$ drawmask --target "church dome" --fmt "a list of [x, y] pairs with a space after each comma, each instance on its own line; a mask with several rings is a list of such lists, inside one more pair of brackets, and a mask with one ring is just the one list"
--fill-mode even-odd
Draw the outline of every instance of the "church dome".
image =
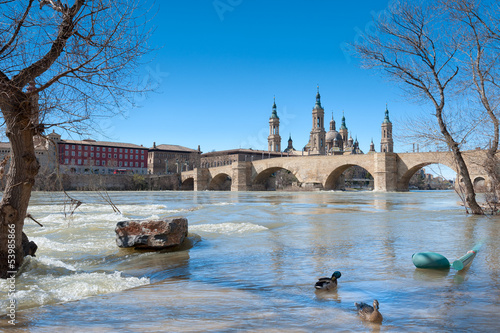
[[326, 133], [326, 137], [325, 138], [326, 142], [333, 142], [334, 139], [341, 140], [342, 138], [340, 134], [335, 130], [331, 130]]

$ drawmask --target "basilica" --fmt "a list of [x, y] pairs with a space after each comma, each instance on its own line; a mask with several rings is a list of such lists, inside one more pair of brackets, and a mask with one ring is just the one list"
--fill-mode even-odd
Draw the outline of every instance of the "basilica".
[[[337, 132], [336, 125], [332, 115], [328, 132], [325, 131], [324, 124], [324, 109], [321, 104], [321, 98], [318, 86], [315, 105], [312, 110], [312, 114], [313, 126], [310, 133], [310, 140], [300, 152], [293, 148], [293, 142], [290, 135], [287, 148], [282, 152], [292, 155], [333, 155], [356, 154], [363, 154], [359, 147], [359, 143], [357, 139], [353, 140], [352, 136], [349, 136], [346, 124], [345, 116], [343, 114], [341, 125]], [[277, 114], [277, 109], [275, 100], [272, 107], [272, 113], [269, 122], [268, 151], [273, 152], [281, 152], [281, 137], [279, 134], [279, 118]], [[393, 152], [392, 124], [389, 118], [389, 112], [386, 106], [385, 117], [381, 126], [382, 136], [380, 150], [382, 152]], [[372, 139], [369, 153], [375, 152], [375, 147]]]

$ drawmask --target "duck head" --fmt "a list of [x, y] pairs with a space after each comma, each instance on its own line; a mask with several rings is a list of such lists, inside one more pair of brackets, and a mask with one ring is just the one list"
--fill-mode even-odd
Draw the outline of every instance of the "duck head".
[[376, 300], [374, 300], [373, 303], [373, 308], [378, 310], [379, 308], [379, 302]]
[[339, 271], [335, 271], [333, 274], [331, 279], [334, 280], [339, 279], [341, 277], [341, 273]]

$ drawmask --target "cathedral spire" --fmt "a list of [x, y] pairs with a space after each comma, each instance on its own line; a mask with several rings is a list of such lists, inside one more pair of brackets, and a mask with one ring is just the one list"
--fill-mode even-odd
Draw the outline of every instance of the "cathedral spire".
[[319, 83], [317, 86], [316, 102], [316, 106], [319, 106], [321, 109], [321, 102], [320, 98], [321, 98], [319, 90]]
[[391, 121], [389, 119], [389, 113], [388, 108], [386, 103], [386, 106], [385, 117], [383, 123], [391, 123]]
[[340, 129], [347, 129], [345, 121], [345, 119], [344, 110], [343, 113], [342, 121]]
[[330, 131], [335, 131], [336, 129], [335, 130], [336, 124], [334, 120], [333, 113], [332, 111], [332, 118], [330, 122]]
[[269, 127], [268, 146], [268, 150], [274, 152], [280, 152], [281, 150], [281, 138], [279, 134], [279, 125], [280, 121], [278, 116], [277, 113], [277, 109], [275, 101], [275, 97], [273, 97], [273, 101], [272, 112], [271, 116], [269, 120]]
[[274, 118], [279, 119], [278, 115], [277, 114], [277, 109], [275, 101], [275, 97], [274, 95], [273, 100], [272, 113], [270, 118]]
[[392, 125], [391, 121], [389, 119], [389, 112], [386, 104], [385, 118], [381, 126], [382, 135], [381, 142], [381, 149], [380, 151], [384, 153], [392, 153], [393, 151]]

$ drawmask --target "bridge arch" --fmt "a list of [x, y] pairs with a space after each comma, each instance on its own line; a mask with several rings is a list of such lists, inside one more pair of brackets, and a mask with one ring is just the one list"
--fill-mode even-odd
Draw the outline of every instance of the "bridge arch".
[[[330, 190], [343, 189], [344, 186], [343, 181], [344, 181], [342, 176], [344, 172], [352, 167], [359, 167], [363, 169], [368, 172], [368, 174], [372, 176], [372, 182], [373, 180], [373, 173], [365, 167], [361, 165], [351, 163], [347, 163], [337, 167], [332, 171], [330, 173], [326, 179], [323, 185], [324, 190]], [[367, 179], [368, 182], [371, 179]]]
[[208, 185], [208, 190], [215, 191], [230, 191], [231, 189], [232, 178], [226, 173], [220, 172], [222, 173], [219, 173], [211, 179]]
[[[272, 175], [282, 170], [287, 172], [298, 184], [299, 181], [293, 172], [285, 167], [279, 166], [269, 167], [261, 171], [253, 178], [252, 185], [252, 190], [263, 190], [261, 191], [273, 189], [268, 187], [268, 182]], [[274, 189], [278, 186], [275, 184]]]
[[427, 166], [435, 164], [440, 164], [445, 166], [451, 169], [456, 172], [456, 169], [448, 164], [448, 163], [441, 161], [438, 162], [434, 161], [427, 161], [425, 162], [421, 162], [417, 164], [414, 165], [405, 172], [403, 174], [398, 180], [397, 186], [397, 190], [400, 191], [407, 191], [409, 190], [409, 186], [410, 180], [414, 174], [415, 174], [421, 169]]
[[190, 191], [194, 191], [194, 178], [192, 177], [190, 177], [183, 180], [181, 185], [180, 190]]
[[487, 192], [489, 187], [487, 182], [485, 178], [480, 176], [474, 178], [473, 183], [474, 188], [476, 192]]

